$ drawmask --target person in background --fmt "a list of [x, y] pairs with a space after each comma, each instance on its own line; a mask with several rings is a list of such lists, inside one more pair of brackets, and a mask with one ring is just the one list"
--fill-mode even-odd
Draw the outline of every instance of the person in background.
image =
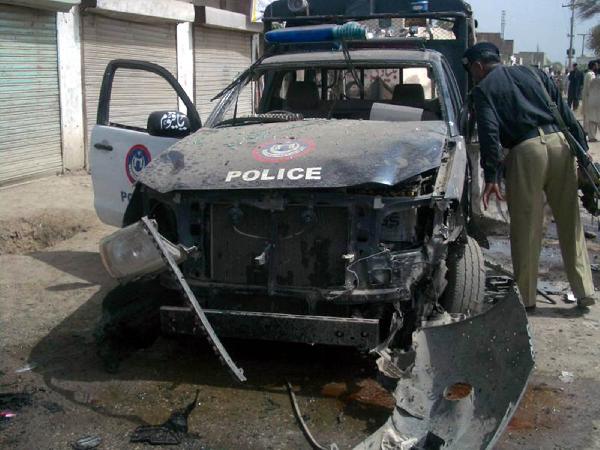
[[595, 83], [594, 80], [597, 79], [598, 65], [598, 61], [589, 61], [588, 68], [584, 76], [584, 81], [582, 93], [582, 102], [583, 124], [584, 129], [587, 134], [589, 142], [598, 142], [596, 137], [600, 120], [600, 102], [596, 97], [600, 95], [595, 87]]
[[[557, 105], [569, 130], [584, 149], [588, 148], [584, 133], [573, 113], [560, 95], [555, 85], [543, 71], [520, 66], [505, 67], [501, 64], [498, 48], [490, 43], [478, 43], [465, 52], [463, 63], [476, 84], [471, 93], [477, 119], [481, 158], [485, 182], [483, 203], [486, 210], [492, 195], [504, 199], [498, 183], [505, 167], [507, 200], [510, 217], [510, 233], [511, 253], [515, 276], [526, 310], [533, 311], [536, 306], [538, 268], [543, 234], [544, 193], [550, 205], [557, 225], [561, 251], [568, 279], [579, 307], [585, 308], [595, 304], [595, 292], [585, 238], [580, 217], [576, 160], [547, 103], [545, 90]], [[510, 149], [503, 162], [503, 148]]]
[[584, 77], [582, 72], [578, 68], [578, 64], [574, 63], [571, 71], [568, 76], [569, 85], [568, 86], [568, 104], [571, 109], [575, 111], [579, 108], [579, 104], [583, 87], [583, 83]]
[[558, 70], [555, 75], [554, 77], [554, 81], [561, 96], [565, 95], [564, 94], [564, 78], [563, 74], [561, 70]]

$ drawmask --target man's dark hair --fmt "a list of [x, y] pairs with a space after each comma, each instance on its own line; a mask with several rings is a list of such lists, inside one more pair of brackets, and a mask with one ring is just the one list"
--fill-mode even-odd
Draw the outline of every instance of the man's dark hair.
[[578, 66], [578, 64], [576, 63], [573, 64], [573, 69], [577, 68]]
[[597, 63], [597, 61], [590, 61], [588, 64], [588, 69], [591, 70], [593, 69], [594, 65], [598, 64]]
[[501, 63], [501, 59], [499, 55], [495, 53], [491, 52], [483, 52], [474, 60], [485, 64]]
[[501, 63], [499, 49], [494, 44], [486, 42], [481, 42], [472, 46], [466, 50], [463, 56], [463, 65], [467, 68], [469, 64], [476, 62], [481, 62], [482, 64], [495, 63]]

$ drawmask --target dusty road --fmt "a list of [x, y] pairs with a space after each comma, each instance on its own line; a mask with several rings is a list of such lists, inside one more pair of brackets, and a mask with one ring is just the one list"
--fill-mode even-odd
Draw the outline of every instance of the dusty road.
[[[104, 449], [144, 448], [144, 444], [129, 444], [129, 435], [138, 425], [163, 423], [174, 409], [187, 405], [199, 390], [198, 404], [188, 420], [190, 433], [179, 448], [244, 449], [310, 449], [296, 425], [283, 384], [288, 379], [297, 389], [300, 405], [313, 432], [324, 443], [337, 442], [340, 448], [350, 448], [386, 420], [394, 402], [374, 380], [375, 374], [372, 358], [350, 351], [319, 347], [227, 341], [226, 346], [250, 379], [244, 387], [237, 385], [220, 367], [203, 342], [160, 338], [146, 348], [132, 353], [114, 374], [108, 373], [97, 356], [94, 336], [105, 295], [115, 285], [104, 272], [97, 251], [98, 240], [112, 230], [98, 221], [92, 207], [91, 181], [85, 174], [46, 179], [0, 191], [0, 393], [29, 393], [32, 401], [14, 410], [16, 417], [0, 423], [0, 449], [63, 449], [82, 436], [98, 435]], [[600, 304], [584, 314], [555, 297], [557, 304], [539, 303], [538, 311], [530, 317], [537, 364], [525, 397], [498, 449], [600, 449]], [[553, 226], [549, 225], [539, 278], [562, 288], [565, 281]], [[506, 237], [493, 238], [489, 255], [510, 267]], [[600, 263], [599, 237], [588, 241], [593, 264]], [[597, 225], [586, 219], [586, 229], [597, 232]], [[596, 286], [600, 286], [600, 273], [594, 272]]]

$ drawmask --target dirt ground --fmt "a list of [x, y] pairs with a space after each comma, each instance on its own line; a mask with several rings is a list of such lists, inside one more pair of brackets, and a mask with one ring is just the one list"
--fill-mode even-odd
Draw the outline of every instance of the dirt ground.
[[[199, 391], [197, 404], [189, 419], [189, 433], [179, 448], [242, 449], [310, 449], [295, 421], [283, 383], [288, 379], [297, 390], [299, 404], [313, 433], [323, 443], [336, 442], [341, 449], [350, 448], [377, 429], [389, 416], [394, 400], [376, 383], [373, 359], [351, 350], [297, 345], [226, 341], [226, 347], [248, 376], [248, 384], [241, 386], [230, 379], [203, 342], [161, 337], [149, 347], [132, 353], [115, 373], [108, 373], [97, 355], [94, 335], [105, 296], [115, 285], [103, 269], [97, 250], [99, 239], [114, 230], [98, 221], [94, 213], [90, 177], [84, 173], [41, 180], [0, 190], [0, 393], [26, 393], [32, 395], [13, 407], [15, 417], [0, 420], [0, 449], [65, 449], [82, 436], [100, 436], [102, 449], [144, 448], [145, 444], [129, 444], [129, 435], [138, 426], [165, 422], [173, 410], [187, 405]], [[537, 363], [524, 399], [497, 449], [600, 449], [600, 304], [583, 313], [556, 296], [552, 305], [539, 298], [538, 311], [529, 316]], [[554, 227], [549, 223], [539, 275], [542, 285], [560, 290], [566, 287]], [[494, 237], [488, 255], [510, 269], [507, 237]], [[600, 264], [600, 236], [587, 241], [593, 264]], [[584, 218], [586, 230], [598, 233], [598, 223]], [[596, 286], [600, 286], [600, 273], [594, 272]], [[600, 144], [594, 149], [599, 160]]]

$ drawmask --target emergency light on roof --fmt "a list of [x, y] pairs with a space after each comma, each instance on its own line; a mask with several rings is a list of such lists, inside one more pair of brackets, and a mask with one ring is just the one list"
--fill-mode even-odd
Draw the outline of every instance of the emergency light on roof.
[[362, 40], [366, 39], [366, 28], [355, 22], [349, 22], [342, 25], [323, 25], [289, 28], [270, 31], [265, 34], [265, 40], [269, 43], [298, 43], [325, 42], [347, 40]]

